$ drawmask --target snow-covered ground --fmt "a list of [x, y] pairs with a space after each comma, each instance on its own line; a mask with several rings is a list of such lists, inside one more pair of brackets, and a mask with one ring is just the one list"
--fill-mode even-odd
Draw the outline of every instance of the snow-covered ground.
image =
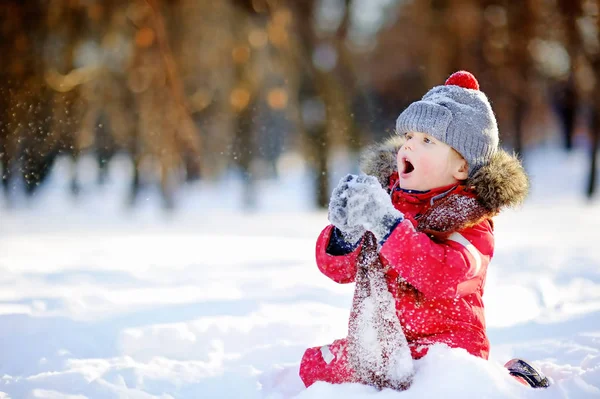
[[[331, 398], [599, 398], [600, 392], [600, 201], [586, 202], [583, 196], [585, 157], [581, 152], [568, 155], [547, 147], [528, 154], [526, 165], [534, 183], [531, 198], [522, 209], [502, 214], [496, 221], [496, 255], [491, 264], [484, 298], [492, 349], [490, 362], [475, 358], [460, 350], [437, 347], [416, 364], [418, 374], [408, 392], [381, 391], [354, 384], [335, 386], [319, 383], [304, 391], [296, 372], [303, 350], [345, 336], [353, 285], [339, 285], [322, 276], [314, 264], [314, 241], [326, 222], [326, 213], [311, 210], [309, 186], [302, 168], [285, 169], [282, 180], [259, 182], [258, 210], [249, 214], [241, 211], [241, 184], [234, 177], [217, 184], [192, 185], [181, 192], [179, 208], [169, 216], [159, 211], [155, 192], [145, 193], [139, 207], [129, 212], [123, 205], [128, 173], [123, 161], [111, 165], [111, 183], [104, 188], [93, 187], [90, 169], [82, 165], [84, 189], [79, 203], [68, 196], [67, 164], [61, 161], [36, 202], [7, 208], [0, 198], [0, 398], [279, 398], [297, 396], [302, 399]], [[537, 391], [522, 386], [508, 376], [502, 365], [513, 357], [526, 358], [538, 366], [555, 382], [549, 390]], [[331, 178], [336, 182], [344, 168]]]

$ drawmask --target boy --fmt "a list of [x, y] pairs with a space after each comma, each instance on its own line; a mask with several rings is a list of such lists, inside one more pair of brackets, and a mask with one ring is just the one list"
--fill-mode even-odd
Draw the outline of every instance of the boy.
[[[443, 86], [434, 87], [419, 101], [413, 103], [397, 118], [396, 131], [399, 136], [369, 151], [360, 168], [369, 176], [345, 176], [333, 192], [329, 208], [329, 224], [318, 238], [316, 249], [317, 265], [323, 273], [338, 283], [351, 283], [357, 278], [357, 264], [365, 242], [364, 233], [369, 230], [377, 240], [377, 257], [385, 276], [388, 291], [392, 295], [396, 313], [414, 359], [424, 356], [431, 344], [442, 343], [454, 348], [463, 348], [473, 355], [488, 359], [489, 343], [486, 334], [482, 297], [487, 267], [493, 255], [494, 245], [492, 218], [503, 208], [520, 204], [527, 194], [528, 180], [519, 161], [498, 147], [498, 129], [491, 105], [471, 73], [461, 71], [452, 75]], [[333, 383], [364, 382], [348, 361], [353, 348], [345, 338], [328, 345], [309, 349], [305, 352], [300, 367], [300, 376], [307, 387], [319, 380]]]

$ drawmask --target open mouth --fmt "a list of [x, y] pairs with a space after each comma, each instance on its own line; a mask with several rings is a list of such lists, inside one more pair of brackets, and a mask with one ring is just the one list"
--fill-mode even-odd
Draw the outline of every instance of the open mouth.
[[403, 174], [408, 174], [414, 171], [414, 167], [412, 163], [407, 159], [403, 159], [404, 166], [403, 170]]

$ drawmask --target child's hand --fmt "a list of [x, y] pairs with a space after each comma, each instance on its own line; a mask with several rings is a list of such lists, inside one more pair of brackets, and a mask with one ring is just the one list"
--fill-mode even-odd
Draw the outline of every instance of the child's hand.
[[364, 227], [355, 223], [351, 223], [348, 218], [347, 205], [347, 195], [349, 184], [353, 184], [359, 176], [349, 174], [342, 178], [333, 192], [330, 200], [328, 218], [331, 224], [332, 224], [341, 231], [344, 239], [345, 240], [351, 243], [355, 243], [361, 238], [365, 231]]
[[347, 182], [348, 187], [345, 192], [346, 205], [345, 209], [347, 217], [348, 223], [352, 225], [359, 225], [372, 232], [381, 244], [395, 226], [404, 219], [404, 215], [393, 206], [389, 194], [381, 186], [377, 179], [371, 176], [359, 176]]

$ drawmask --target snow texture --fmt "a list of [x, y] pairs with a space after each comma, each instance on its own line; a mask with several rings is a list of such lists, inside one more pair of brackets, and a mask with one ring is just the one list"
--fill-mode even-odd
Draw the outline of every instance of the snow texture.
[[[299, 362], [306, 347], [318, 347], [347, 335], [354, 284], [335, 284], [318, 270], [314, 262], [315, 239], [327, 222], [327, 213], [312, 209], [312, 171], [292, 154], [281, 160], [281, 180], [257, 180], [258, 210], [253, 213], [242, 212], [244, 181], [233, 174], [216, 183], [200, 182], [179, 192], [177, 210], [169, 216], [160, 211], [161, 197], [152, 188], [143, 189], [138, 207], [129, 211], [123, 204], [132, 174], [129, 159], [117, 157], [110, 165], [107, 186], [95, 187], [95, 158], [84, 158], [78, 168], [82, 186], [81, 201], [69, 197], [71, 166], [67, 158], [61, 158], [35, 203], [22, 201], [7, 209], [5, 197], [0, 197], [0, 399], [65, 398], [241, 399], [326, 398], [363, 399], [471, 398], [502, 399], [588, 399], [600, 397], [600, 247], [598, 243], [600, 199], [585, 200], [588, 153], [577, 149], [570, 153], [548, 147], [525, 153], [525, 164], [532, 179], [532, 194], [522, 209], [508, 211], [495, 218], [495, 254], [488, 271], [484, 297], [486, 321], [491, 350], [489, 362], [472, 356], [462, 350], [436, 344], [425, 357], [414, 362], [415, 372], [410, 389], [401, 392], [358, 384], [332, 385], [318, 382], [306, 390], [298, 376]], [[549, 389], [537, 392], [511, 379], [503, 364], [516, 356], [530, 361], [553, 381]], [[348, 159], [337, 155], [332, 162], [331, 183], [335, 184], [353, 166]]]
[[369, 233], [364, 237], [356, 280], [355, 290], [351, 320], [349, 325], [348, 352], [349, 362], [357, 373], [360, 381], [378, 388], [392, 388], [398, 390], [403, 390], [409, 388], [414, 372], [414, 368], [410, 350], [405, 336], [396, 313], [395, 300], [388, 290], [383, 268], [377, 254], [377, 244], [373, 235]]

